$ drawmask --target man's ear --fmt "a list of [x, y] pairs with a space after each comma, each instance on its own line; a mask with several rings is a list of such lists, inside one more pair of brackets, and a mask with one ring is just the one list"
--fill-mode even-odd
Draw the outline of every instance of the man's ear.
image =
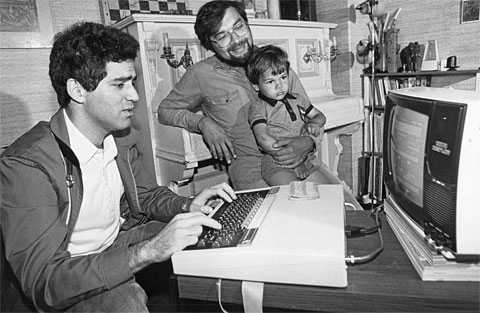
[[252, 84], [253, 88], [256, 92], [259, 92], [259, 85], [257, 84]]
[[74, 101], [78, 103], [84, 103], [85, 99], [85, 95], [86, 91], [85, 90], [77, 80], [71, 78], [67, 80], [67, 92], [72, 99]]

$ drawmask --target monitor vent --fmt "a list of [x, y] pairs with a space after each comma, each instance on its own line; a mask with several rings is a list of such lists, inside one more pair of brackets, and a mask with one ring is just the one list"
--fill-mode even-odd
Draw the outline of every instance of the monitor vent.
[[428, 234], [432, 236], [432, 239], [438, 241], [442, 244], [449, 246], [454, 250], [456, 250], [455, 238], [456, 236], [456, 188], [453, 188], [453, 191], [429, 180], [425, 180], [424, 206], [425, 222], [428, 229]]

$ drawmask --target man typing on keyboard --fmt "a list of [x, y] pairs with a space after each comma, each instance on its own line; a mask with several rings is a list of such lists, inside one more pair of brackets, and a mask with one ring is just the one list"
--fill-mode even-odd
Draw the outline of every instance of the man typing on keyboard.
[[168, 261], [172, 254], [196, 243], [204, 226], [216, 229], [221, 227], [219, 223], [206, 215], [213, 209], [205, 204], [209, 199], [219, 197], [229, 202], [236, 198], [232, 188], [225, 183], [206, 189], [192, 199], [175, 194], [166, 187], [157, 185], [152, 170], [146, 168], [136, 145], [138, 135], [131, 125], [135, 105], [139, 98], [135, 85], [136, 73], [134, 64], [139, 48], [138, 42], [131, 36], [117, 29], [94, 23], [85, 22], [76, 24], [56, 35], [50, 57], [50, 76], [60, 107], [49, 122], [40, 122], [5, 150], [0, 159], [1, 196], [0, 211], [0, 226], [6, 258], [24, 293], [38, 311], [99, 312], [148, 312], [146, 291], [135, 281], [135, 275], [151, 264]]

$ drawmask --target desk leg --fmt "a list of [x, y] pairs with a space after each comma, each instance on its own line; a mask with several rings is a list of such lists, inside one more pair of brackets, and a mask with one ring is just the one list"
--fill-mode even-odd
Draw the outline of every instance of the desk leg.
[[173, 312], [177, 313], [178, 312], [183, 312], [186, 311], [182, 308], [183, 306], [180, 299], [179, 294], [178, 283], [176, 274], [172, 274], [169, 279], [170, 298], [170, 302]]

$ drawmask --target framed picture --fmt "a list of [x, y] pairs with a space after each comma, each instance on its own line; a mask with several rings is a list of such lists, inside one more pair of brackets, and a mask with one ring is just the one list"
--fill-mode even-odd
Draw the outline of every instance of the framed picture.
[[461, 5], [461, 23], [465, 23], [478, 22], [480, 21], [480, 12], [479, 8], [480, 4], [480, 0], [462, 0]]
[[52, 46], [53, 30], [49, 0], [2, 0], [0, 3], [0, 48], [43, 48]]

